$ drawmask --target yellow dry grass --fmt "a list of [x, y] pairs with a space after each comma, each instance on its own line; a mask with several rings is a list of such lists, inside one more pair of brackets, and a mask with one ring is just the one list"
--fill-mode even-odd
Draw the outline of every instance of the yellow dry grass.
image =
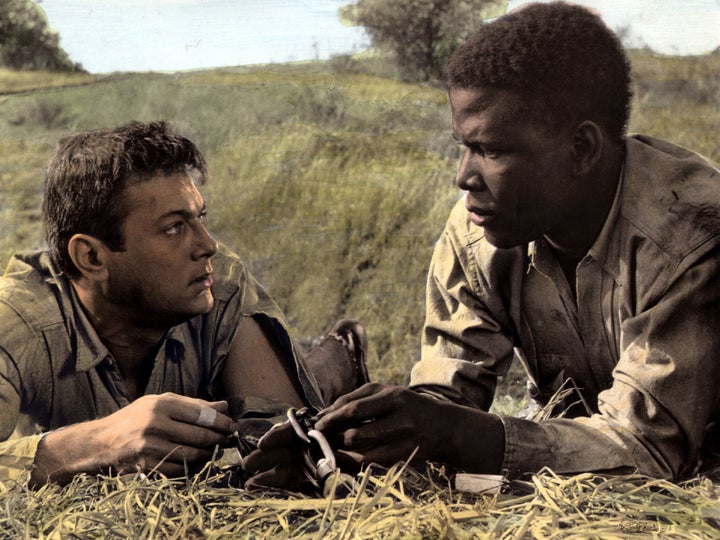
[[372, 467], [359, 475], [357, 494], [344, 498], [310, 496], [289, 492], [252, 492], [223, 486], [223, 473], [208, 469], [194, 479], [169, 479], [161, 477], [79, 477], [64, 489], [49, 485], [35, 492], [19, 487], [0, 489], [0, 538], [142, 538], [146, 539], [293, 538], [363, 539], [376, 538], [536, 539], [615, 538], [711, 539], [720, 537], [720, 486], [703, 477], [680, 484], [638, 476], [608, 476], [589, 474], [562, 477], [545, 470], [525, 481], [508, 482], [506, 492], [495, 496], [456, 492], [442, 469], [432, 468], [422, 474], [399, 464], [387, 470]]

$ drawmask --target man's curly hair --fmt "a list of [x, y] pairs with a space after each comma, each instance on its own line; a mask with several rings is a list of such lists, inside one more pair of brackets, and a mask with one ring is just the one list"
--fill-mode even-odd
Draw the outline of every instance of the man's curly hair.
[[583, 7], [562, 2], [530, 4], [515, 10], [483, 26], [454, 52], [446, 68], [446, 81], [449, 88], [471, 88], [491, 87], [507, 89], [517, 93], [527, 101], [526, 111], [534, 121], [551, 129], [587, 120], [595, 122], [617, 141], [624, 137], [629, 116], [632, 93], [629, 60], [619, 39], [596, 14]]

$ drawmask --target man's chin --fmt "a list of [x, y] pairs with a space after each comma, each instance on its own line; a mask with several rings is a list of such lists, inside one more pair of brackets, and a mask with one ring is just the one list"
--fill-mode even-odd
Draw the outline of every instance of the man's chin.
[[496, 235], [484, 229], [484, 233], [485, 238], [490, 244], [499, 249], [510, 249], [516, 247], [525, 243], [525, 241], [519, 240], [516, 238], [505, 235]]
[[194, 316], [202, 315], [209, 312], [213, 308], [214, 304], [214, 297], [210, 294], [205, 300], [204, 305], [198, 307], [198, 312]]
[[211, 311], [211, 310], [214, 305], [214, 298], [211, 296], [203, 302], [196, 301], [192, 306], [188, 306], [186, 311], [177, 313], [171, 318], [175, 320], [173, 326], [175, 326], [184, 323], [196, 317], [201, 316]]

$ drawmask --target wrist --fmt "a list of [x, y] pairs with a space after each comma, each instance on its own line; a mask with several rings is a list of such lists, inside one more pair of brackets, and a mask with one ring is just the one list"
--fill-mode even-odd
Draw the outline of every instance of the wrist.
[[443, 405], [449, 409], [444, 414], [445, 420], [444, 424], [445, 428], [440, 438], [440, 446], [442, 461], [458, 469], [475, 473], [496, 474], [500, 472], [504, 459], [505, 436], [502, 422], [499, 416], [477, 409], [449, 403]]
[[76, 474], [87, 472], [98, 472], [97, 453], [92, 450], [85, 424], [76, 424], [45, 433], [39, 442], [36, 450], [33, 469], [30, 478], [30, 485], [35, 487], [50, 483], [64, 485], [70, 482]]

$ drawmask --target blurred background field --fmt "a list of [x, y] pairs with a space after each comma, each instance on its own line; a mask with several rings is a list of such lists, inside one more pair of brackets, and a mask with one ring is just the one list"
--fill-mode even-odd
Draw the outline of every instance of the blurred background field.
[[[419, 353], [426, 273], [432, 249], [458, 193], [451, 183], [460, 151], [451, 138], [446, 94], [435, 85], [402, 83], [392, 66], [373, 57], [347, 57], [324, 61], [167, 73], [101, 75], [0, 70], [0, 264], [4, 265], [14, 251], [44, 247], [40, 211], [44, 163], [58, 139], [71, 132], [117, 125], [133, 120], [166, 120], [197, 143], [208, 159], [212, 179], [203, 189], [214, 235], [238, 252], [288, 315], [299, 339], [309, 342], [343, 316], [359, 318], [369, 330], [369, 373], [374, 380], [404, 383]], [[0, 485], [0, 538], [351, 538], [716, 538], [720, 529], [719, 484], [701, 477], [679, 484], [636, 476], [578, 475], [560, 478], [548, 470], [508, 485], [501, 494], [480, 495], [457, 492], [442, 468], [423, 473], [397, 465], [389, 470], [368, 469], [358, 478], [362, 488], [350, 499], [312, 497], [284, 492], [255, 493], [222, 487], [223, 477], [208, 473], [177, 481], [152, 476], [78, 477], [67, 487], [46, 486], [36, 492], [24, 486]], [[668, 139], [720, 161], [720, 55], [670, 57], [634, 50], [635, 106], [629, 130]], [[515, 365], [499, 386], [493, 410], [510, 415], [518, 411], [524, 402], [524, 375]]]
[[[0, 9], [0, 67], [0, 93], [0, 266], [16, 251], [43, 247], [40, 210], [44, 164], [57, 140], [68, 133], [140, 121], [166, 120], [197, 143], [208, 159], [213, 179], [204, 187], [213, 234], [240, 254], [287, 314], [299, 339], [308, 344], [341, 317], [357, 317], [368, 327], [370, 375], [375, 380], [404, 383], [419, 354], [426, 272], [434, 244], [459, 193], [451, 183], [460, 150], [451, 139], [447, 97], [437, 83], [412, 84], [407, 81], [436, 81], [450, 51], [484, 20], [521, 4], [524, 0], [421, 0], [215, 1], [149, 2], [138, 0], [111, 0], [91, 6], [79, 0], [3, 0]], [[79, 476], [66, 487], [0, 484], [0, 538], [622, 538], [717, 538], [720, 527], [720, 485], [716, 474], [677, 483], [631, 475], [580, 474], [565, 478], [547, 470], [505, 483], [499, 493], [467, 494], [452, 484], [453, 471], [431, 464], [425, 472], [396, 464], [388, 470], [371, 465], [355, 478], [360, 487], [347, 499], [284, 492], [251, 492], [226, 487], [230, 477], [210, 464], [199, 474], [172, 480], [157, 475]], [[671, 140], [720, 161], [720, 48], [712, 30], [718, 7], [713, 0], [606, 2], [589, 0], [616, 31], [632, 57], [636, 100], [629, 130]], [[500, 383], [493, 410], [512, 415], [522, 407], [525, 397], [523, 369], [516, 365]], [[350, 51], [347, 35], [328, 30], [350, 24], [368, 31], [360, 54], [334, 57], [325, 50], [328, 34], [341, 35], [339, 51]], [[280, 58], [315, 58], [315, 61], [182, 71], [190, 68], [272, 62]], [[262, 52], [264, 60], [240, 60], [249, 49]], [[687, 46], [704, 35], [702, 47], [691, 53]], [[715, 53], [680, 57], [657, 55], [652, 50], [675, 54]], [[308, 25], [315, 39], [306, 43]]]
[[[67, 133], [122, 124], [132, 120], [166, 120], [197, 143], [208, 159], [212, 177], [203, 190], [209, 209], [211, 231], [239, 254], [287, 314], [299, 338], [307, 341], [327, 330], [337, 318], [354, 317], [366, 324], [370, 341], [369, 366], [372, 379], [405, 383], [412, 364], [418, 359], [427, 265], [449, 210], [459, 195], [451, 181], [460, 150], [451, 139], [449, 109], [444, 91], [434, 86], [400, 83], [386, 65], [371, 58], [338, 57], [333, 60], [187, 72], [101, 75], [0, 70], [0, 259], [4, 265], [14, 251], [44, 246], [39, 213], [44, 163], [56, 141]], [[645, 51], [632, 51], [636, 95], [630, 130], [672, 140], [718, 161], [720, 157], [720, 54], [670, 58]], [[515, 407], [523, 392], [522, 372], [514, 368], [500, 387], [498, 406]]]

